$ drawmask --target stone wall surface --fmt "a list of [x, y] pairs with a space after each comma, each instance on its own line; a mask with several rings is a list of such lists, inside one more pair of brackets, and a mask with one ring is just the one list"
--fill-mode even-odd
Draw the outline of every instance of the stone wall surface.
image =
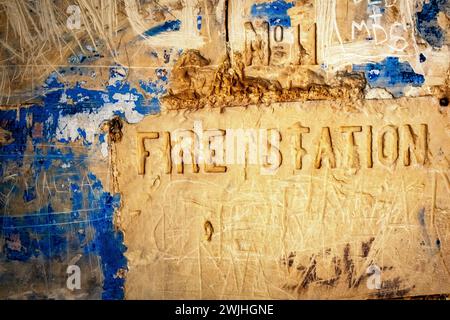
[[0, 299], [376, 299], [450, 294], [449, 111], [449, 36], [450, 1], [442, 0], [63, 0], [0, 1]]

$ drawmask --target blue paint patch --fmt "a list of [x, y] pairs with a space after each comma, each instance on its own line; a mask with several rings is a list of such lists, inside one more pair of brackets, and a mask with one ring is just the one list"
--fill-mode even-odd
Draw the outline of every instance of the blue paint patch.
[[388, 57], [380, 63], [371, 63], [360, 65], [353, 65], [353, 71], [360, 72], [364, 72], [367, 81], [372, 88], [385, 88], [395, 96], [393, 97], [399, 97], [403, 95], [403, 90], [405, 86], [409, 86], [418, 87], [422, 86], [425, 81], [424, 75], [416, 74], [408, 62], [399, 62], [398, 57]]
[[36, 242], [30, 239], [30, 234], [21, 232], [16, 231], [6, 234], [4, 237], [5, 244], [3, 250], [8, 260], [23, 261], [27, 261], [31, 256], [35, 255], [34, 249]]
[[134, 110], [142, 114], [148, 114], [153, 113], [160, 110], [160, 104], [159, 97], [167, 93], [168, 73], [167, 69], [159, 68], [155, 70], [155, 74], [158, 80], [154, 81], [147, 81], [139, 80], [139, 84], [142, 89], [147, 93], [153, 96], [146, 104], [137, 104]]
[[[104, 278], [102, 298], [108, 300], [124, 299], [124, 278], [118, 276], [119, 272], [128, 270], [126, 257], [124, 255], [127, 248], [124, 244], [123, 233], [119, 231], [115, 231], [112, 216], [112, 214], [110, 219], [103, 219], [92, 222], [95, 230], [95, 236], [94, 240], [87, 249], [96, 253], [101, 257], [101, 261]], [[113, 212], [120, 204], [120, 199], [119, 195], [112, 196], [108, 193], [101, 191], [102, 187], [101, 184], [93, 190], [99, 189], [101, 193], [101, 199], [107, 210], [103, 213]]]
[[[11, 133], [13, 143], [0, 146], [0, 173], [3, 180], [0, 186], [0, 192], [4, 195], [8, 194], [13, 203], [20, 201], [30, 204], [45, 203], [41, 208], [24, 212], [9, 214], [10, 209], [5, 203], [1, 203], [0, 228], [0, 235], [4, 240], [4, 246], [0, 254], [0, 259], [11, 260], [27, 263], [41, 259], [54, 263], [66, 263], [76, 254], [99, 256], [103, 280], [102, 299], [123, 299], [123, 294], [124, 279], [117, 275], [127, 270], [127, 262], [124, 253], [126, 249], [123, 243], [123, 234], [115, 229], [113, 221], [114, 210], [120, 205], [120, 197], [104, 191], [101, 183], [89, 170], [89, 151], [93, 144], [87, 141], [86, 131], [82, 128], [78, 128], [78, 138], [84, 142], [82, 148], [65, 145], [76, 138], [57, 139], [58, 123], [61, 116], [98, 112], [105, 104], [119, 101], [115, 94], [132, 95], [136, 111], [143, 115], [159, 112], [159, 97], [167, 91], [168, 71], [162, 68], [155, 70], [156, 81], [142, 81], [139, 88], [132, 88], [118, 68], [111, 68], [110, 72], [114, 82], [103, 90], [92, 90], [84, 88], [82, 82], [70, 87], [59, 81], [57, 73], [51, 74], [45, 82], [41, 105], [34, 105], [13, 110], [0, 110], [0, 126]], [[21, 179], [27, 179], [27, 186], [18, 186], [15, 180], [4, 179], [11, 173], [15, 173]], [[105, 134], [96, 134], [100, 143], [105, 143]], [[120, 109], [113, 112], [125, 119], [125, 113]]]
[[[16, 217], [12, 216], [0, 216], [0, 224], [2, 228], [0, 232], [5, 238], [4, 252], [9, 260], [27, 261], [31, 258], [42, 255], [48, 259], [57, 259], [62, 260], [66, 258], [69, 234], [75, 230], [93, 228], [95, 233], [94, 238], [86, 244], [72, 242], [71, 247], [84, 247], [84, 252], [97, 254], [100, 258], [104, 277], [103, 291], [102, 298], [107, 299], [123, 299], [123, 293], [124, 279], [117, 276], [118, 271], [127, 270], [127, 263], [124, 253], [127, 249], [123, 244], [123, 234], [115, 229], [113, 223], [114, 210], [120, 206], [120, 195], [111, 196], [108, 192], [104, 192], [101, 182], [92, 174], [88, 174], [90, 181], [88, 186], [82, 186], [76, 183], [71, 184], [72, 198], [72, 212], [68, 213], [54, 212], [50, 205], [39, 212]], [[85, 202], [96, 209], [86, 210]], [[71, 238], [76, 242], [84, 239], [82, 237], [77, 239]]]
[[145, 92], [159, 96], [164, 95], [167, 91], [168, 73], [167, 69], [159, 68], [155, 70], [155, 74], [158, 80], [156, 81], [147, 81], [139, 80], [139, 84], [140, 86]]
[[42, 256], [48, 259], [54, 259], [63, 260], [66, 258], [68, 242], [66, 236], [67, 229], [59, 225], [65, 225], [61, 221], [62, 216], [58, 213], [53, 212], [52, 205], [47, 205], [37, 212], [32, 214], [27, 214], [19, 216], [0, 216], [0, 223], [3, 227], [0, 231], [0, 235], [4, 236], [5, 242], [4, 249], [6, 256], [9, 260], [27, 261], [33, 257]]
[[123, 119], [127, 118], [125, 117], [125, 113], [123, 111], [119, 110], [115, 110], [113, 114], [115, 115], [113, 116], [117, 116]]
[[252, 17], [258, 18], [262, 18], [267, 19], [270, 26], [274, 26], [291, 27], [291, 21], [290, 17], [286, 11], [294, 6], [294, 2], [287, 2], [283, 0], [275, 0], [275, 1], [256, 4], [253, 4], [251, 8], [251, 13]]
[[91, 142], [87, 141], [87, 135], [85, 130], [81, 128], [78, 128], [77, 131], [79, 134], [79, 135], [83, 140], [83, 144], [86, 146], [88, 146], [92, 144]]
[[36, 190], [35, 186], [30, 186], [24, 191], [23, 198], [24, 202], [29, 202], [35, 199], [36, 199]]
[[[156, 69], [157, 82], [142, 82], [145, 92], [153, 94], [149, 100], [135, 88], [131, 87], [129, 83], [124, 81], [125, 77], [117, 68], [110, 68], [110, 79], [115, 80], [114, 84], [106, 86], [106, 90], [94, 90], [83, 88], [81, 82], [69, 88], [59, 81], [56, 73], [51, 74], [45, 82], [45, 92], [43, 96], [43, 107], [35, 105], [29, 108], [20, 110], [20, 120], [16, 122], [16, 110], [1, 110], [0, 114], [3, 128], [11, 132], [15, 143], [0, 147], [0, 151], [15, 150], [18, 155], [22, 154], [26, 147], [26, 137], [32, 135], [32, 127], [27, 126], [27, 118], [33, 119], [33, 125], [39, 122], [43, 126], [42, 130], [46, 140], [52, 140], [60, 130], [65, 128], [58, 128], [58, 121], [61, 116], [72, 115], [80, 113], [96, 113], [107, 103], [116, 103], [120, 100], [114, 95], [129, 95], [135, 106], [134, 110], [143, 115], [153, 114], [160, 111], [159, 97], [165, 93], [168, 80], [165, 69]], [[78, 128], [78, 137], [61, 138], [57, 141], [65, 143], [80, 139], [86, 146], [93, 142], [88, 140], [84, 129]], [[118, 114], [126, 120], [124, 112], [119, 110]]]
[[152, 98], [151, 100], [144, 105], [138, 105], [132, 109], [143, 115], [153, 113], [154, 110], [160, 109], [160, 103], [158, 99], [156, 98]]
[[419, 58], [420, 63], [422, 63], [426, 61], [426, 56], [422, 53], [420, 53]]
[[431, 1], [422, 4], [422, 10], [416, 13], [416, 27], [417, 31], [423, 39], [427, 41], [431, 46], [439, 48], [443, 46], [445, 39], [445, 31], [439, 26], [438, 21], [438, 15], [440, 11], [450, 16], [450, 4], [449, 0], [429, 0]]
[[169, 20], [171, 21], [167, 21], [162, 24], [158, 25], [147, 30], [142, 34], [145, 36], [155, 36], [162, 33], [167, 32], [175, 31], [179, 31], [181, 26], [181, 21], [179, 20]]
[[74, 54], [68, 58], [68, 63], [73, 64], [80, 64], [84, 62], [86, 58], [86, 56], [82, 54]]
[[98, 53], [93, 47], [87, 45], [86, 49], [90, 52], [89, 54], [81, 53], [76, 53], [71, 55], [68, 59], [68, 63], [76, 65], [81, 64], [88, 62], [93, 62], [105, 56]]
[[[101, 259], [102, 270], [104, 277], [102, 298], [108, 300], [124, 299], [124, 279], [118, 276], [119, 272], [127, 270], [127, 261], [124, 255], [127, 248], [123, 243], [123, 233], [114, 229], [113, 218], [114, 210], [120, 206], [120, 195], [113, 195], [103, 191], [103, 186], [93, 173], [89, 173], [90, 187], [87, 193], [86, 200], [92, 206], [97, 206], [103, 209], [99, 212], [104, 218], [90, 220], [95, 230], [95, 235], [94, 240], [85, 248], [86, 252], [92, 252], [98, 254]], [[73, 204], [74, 210], [82, 205], [83, 201], [79, 197]]]
[[202, 17], [203, 16], [199, 15], [197, 17], [197, 29], [200, 30], [201, 30], [202, 26]]
[[167, 69], [161, 68], [157, 68], [159, 69], [156, 69], [155, 73], [158, 79], [163, 81], [164, 83], [164, 87], [167, 83], [168, 79], [167, 77], [168, 73]]
[[[103, 275], [103, 299], [121, 299], [125, 296], [123, 292], [124, 280], [117, 274], [127, 270], [127, 263], [124, 253], [127, 249], [123, 244], [123, 234], [114, 228], [113, 219], [114, 211], [120, 206], [120, 196], [105, 192], [101, 183], [93, 173], [85, 174], [87, 167], [83, 160], [71, 169], [59, 170], [64, 176], [71, 175], [69, 195], [62, 192], [64, 203], [72, 202], [72, 211], [62, 212], [55, 212], [51, 203], [57, 200], [56, 196], [49, 198], [49, 203], [36, 212], [22, 214], [18, 216], [10, 215], [0, 215], [0, 235], [4, 240], [4, 246], [1, 255], [8, 260], [27, 262], [31, 259], [42, 257], [50, 261], [59, 262], [68, 261], [77, 251], [88, 255], [93, 254], [99, 256]], [[94, 234], [92, 238], [86, 239], [86, 233]], [[53, 166], [50, 171], [56, 169], [55, 162], [50, 162]], [[67, 255], [70, 250], [72, 251], [70, 256]], [[38, 162], [37, 165], [45, 165]]]

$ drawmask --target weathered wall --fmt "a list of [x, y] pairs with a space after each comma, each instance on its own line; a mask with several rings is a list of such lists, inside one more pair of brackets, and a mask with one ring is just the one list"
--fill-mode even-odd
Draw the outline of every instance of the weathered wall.
[[[269, 107], [260, 106], [227, 108], [223, 111], [206, 109], [180, 114], [169, 112], [147, 118], [138, 124], [124, 126], [122, 142], [117, 143], [113, 159], [117, 172], [117, 185], [122, 197], [120, 223], [125, 233], [129, 270], [126, 283], [127, 295], [131, 298], [212, 298], [216, 299], [275, 298], [361, 298], [423, 295], [446, 292], [450, 285], [447, 268], [448, 258], [448, 220], [445, 215], [448, 187], [444, 173], [449, 163], [438, 153], [447, 153], [445, 124], [448, 114], [441, 111], [437, 101], [427, 98], [403, 99], [395, 101], [367, 101], [362, 110], [336, 111], [337, 104], [333, 102], [314, 102], [273, 104]], [[213, 149], [226, 154], [222, 166], [190, 165], [188, 156], [184, 165], [167, 166], [168, 159], [173, 162], [176, 158], [177, 130], [195, 130], [205, 151], [209, 134], [217, 135], [216, 129], [226, 129], [223, 147]], [[238, 147], [231, 156], [231, 143], [244, 137], [235, 131], [243, 128], [259, 128], [246, 133], [260, 143], [260, 130], [269, 136], [272, 145], [279, 140], [277, 149], [265, 153], [260, 146], [249, 150], [244, 162]], [[369, 290], [366, 285], [368, 276], [366, 271], [374, 263], [382, 268], [382, 290]], [[253, 159], [266, 154], [277, 159], [258, 161]], [[416, 148], [411, 148], [410, 132], [416, 135]], [[149, 139], [149, 132], [157, 132], [160, 139]], [[166, 137], [169, 133], [171, 140], [168, 148]], [[183, 139], [194, 136], [189, 132]], [[143, 148], [129, 149], [142, 144]]]
[[[0, 297], [5, 298], [281, 298], [353, 298], [390, 297], [449, 293], [449, 179], [448, 175], [449, 19], [449, 0], [299, 0], [295, 1], [183, 0], [9, 1], [0, 1], [0, 172], [1, 182]], [[283, 163], [275, 176], [259, 175], [259, 169], [240, 165], [221, 173], [167, 171], [167, 146], [143, 142], [150, 152], [144, 161], [147, 171], [139, 173], [139, 133], [152, 131], [162, 133], [180, 128], [193, 130], [194, 120], [201, 120], [205, 129], [249, 128], [281, 130]], [[425, 155], [405, 166], [405, 125], [410, 125], [417, 139], [422, 124], [427, 126]], [[299, 172], [293, 169], [291, 131], [301, 125], [310, 128], [310, 141], [305, 134], [305, 167]], [[341, 127], [361, 126], [361, 134], [355, 133], [358, 165], [347, 167], [341, 158], [349, 151]], [[320, 130], [330, 127], [331, 144], [337, 163], [329, 159], [316, 167]], [[379, 152], [378, 131], [390, 125], [397, 129], [399, 140], [388, 153]], [[382, 269], [382, 288], [374, 291], [366, 288], [367, 268], [374, 263]], [[70, 291], [66, 286], [68, 265], [80, 266], [82, 289]], [[366, 127], [373, 126], [373, 149], [367, 152]], [[373, 167], [367, 167], [367, 154], [374, 155]]]

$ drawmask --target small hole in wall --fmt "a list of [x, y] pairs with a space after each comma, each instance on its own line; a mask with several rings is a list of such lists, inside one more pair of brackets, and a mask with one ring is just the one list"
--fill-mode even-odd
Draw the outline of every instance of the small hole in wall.
[[449, 104], [449, 99], [446, 97], [442, 97], [444, 98], [441, 98], [439, 102], [440, 104], [440, 106], [445, 107], [447, 107]]
[[210, 221], [206, 221], [204, 224], [205, 237], [207, 241], [211, 241], [212, 240], [212, 236], [214, 232], [214, 229], [211, 222]]

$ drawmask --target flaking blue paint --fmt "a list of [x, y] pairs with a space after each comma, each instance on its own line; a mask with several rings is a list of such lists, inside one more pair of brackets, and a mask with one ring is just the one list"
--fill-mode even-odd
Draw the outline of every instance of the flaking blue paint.
[[[155, 72], [156, 80], [142, 80], [137, 89], [126, 82], [119, 66], [110, 70], [111, 80], [104, 90], [92, 90], [84, 88], [81, 82], [69, 88], [65, 83], [60, 82], [56, 73], [50, 75], [45, 82], [42, 103], [26, 107], [21, 107], [16, 110], [0, 110], [0, 120], [2, 128], [11, 132], [13, 143], [0, 146], [0, 171], [2, 179], [11, 170], [27, 181], [26, 188], [16, 187], [13, 180], [1, 181], [0, 193], [32, 205], [42, 201], [47, 203], [34, 212], [25, 211], [14, 215], [7, 213], [11, 208], [3, 202], [1, 203], [0, 226], [0, 236], [4, 238], [5, 245], [0, 255], [0, 260], [28, 263], [36, 259], [44, 259], [53, 263], [60, 263], [69, 259], [68, 252], [99, 256], [103, 277], [103, 299], [123, 299], [124, 279], [117, 274], [128, 267], [124, 253], [126, 249], [123, 243], [123, 234], [115, 229], [113, 222], [114, 211], [120, 204], [120, 197], [105, 191], [96, 176], [89, 172], [89, 150], [99, 146], [91, 141], [86, 140], [86, 130], [81, 127], [77, 129], [77, 136], [66, 139], [56, 139], [60, 117], [82, 113], [94, 113], [100, 110], [105, 104], [117, 101], [114, 97], [115, 93], [135, 95], [135, 111], [143, 115], [160, 112], [159, 97], [166, 92], [165, 86], [168, 80], [168, 70], [158, 68]], [[51, 173], [59, 189], [57, 193], [48, 192], [43, 194], [44, 186], [37, 187], [37, 182], [43, 175]], [[70, 210], [56, 212], [53, 208], [62, 203], [72, 206]], [[77, 140], [82, 142], [81, 147], [74, 148], [68, 143]], [[96, 134], [99, 143], [105, 143], [105, 134]], [[118, 109], [113, 112], [125, 119], [124, 111]], [[93, 237], [85, 237], [90, 229], [93, 233]]]
[[373, 88], [384, 88], [391, 92], [395, 97], [399, 97], [403, 95], [404, 88], [407, 86], [419, 87], [423, 85], [425, 79], [423, 75], [415, 73], [414, 71], [408, 62], [400, 62], [397, 57], [387, 57], [386, 59], [378, 63], [370, 63], [359, 65], [353, 65], [353, 71], [364, 72], [368, 84]]
[[[2, 227], [0, 233], [5, 239], [4, 251], [7, 259], [21, 261], [25, 262], [32, 258], [36, 258], [42, 256], [49, 260], [54, 259], [62, 260], [66, 258], [68, 240], [66, 236], [67, 230], [61, 226], [61, 221], [62, 215], [53, 211], [52, 206], [48, 204], [35, 213], [22, 215], [17, 217], [13, 216], [0, 216], [0, 224]], [[17, 247], [13, 247], [16, 243]]]
[[178, 31], [180, 30], [181, 25], [181, 21], [179, 20], [168, 20], [170, 21], [166, 21], [162, 24], [153, 27], [147, 30], [142, 34], [145, 36], [155, 36], [165, 32]]
[[81, 64], [88, 62], [90, 62], [90, 63], [95, 61], [102, 57], [103, 56], [94, 51], [92, 54], [86, 54], [80, 53], [71, 55], [68, 59], [68, 63], [76, 65]]
[[123, 242], [123, 235], [120, 231], [116, 231], [113, 224], [113, 218], [114, 210], [120, 206], [120, 197], [118, 194], [113, 196], [109, 193], [103, 191], [103, 187], [101, 183], [94, 174], [90, 173], [88, 175], [90, 182], [87, 192], [81, 192], [77, 190], [72, 191], [77, 195], [73, 203], [73, 210], [76, 211], [84, 206], [84, 200], [92, 206], [102, 208], [99, 212], [98, 216], [90, 221], [95, 231], [95, 238], [85, 248], [85, 253], [96, 253], [101, 259], [102, 270], [104, 277], [102, 298], [108, 300], [124, 299], [124, 279], [118, 276], [118, 272], [127, 270], [127, 261], [124, 255], [126, 248]]
[[106, 142], [105, 135], [106, 134], [101, 133], [103, 134], [99, 134], [98, 137], [100, 143], [104, 143]]
[[[53, 210], [52, 202], [60, 200], [56, 195], [48, 199], [49, 203], [36, 212], [24, 213], [19, 216], [11, 215], [0, 215], [0, 236], [4, 237], [5, 243], [3, 250], [6, 259], [20, 261], [25, 263], [32, 259], [44, 258], [49, 261], [65, 261], [67, 257], [68, 247], [81, 250], [86, 254], [93, 254], [99, 256], [103, 274], [103, 289], [102, 298], [107, 299], [122, 299], [124, 280], [117, 276], [118, 271], [127, 269], [126, 259], [124, 255], [126, 248], [123, 244], [123, 235], [114, 229], [113, 220], [114, 211], [120, 204], [120, 197], [104, 191], [101, 183], [93, 173], [85, 174], [88, 169], [86, 163], [83, 159], [68, 169], [60, 170], [65, 176], [71, 175], [69, 197], [64, 192], [64, 203], [72, 203], [72, 210], [67, 212], [57, 212]], [[45, 161], [36, 160], [32, 168], [35, 175], [49, 165], [48, 170], [58, 170], [61, 158], [52, 158]], [[94, 236], [90, 241], [85, 241], [84, 236], [88, 230], [93, 230]], [[73, 156], [69, 156], [69, 162], [73, 160]], [[64, 155], [60, 155], [65, 162]], [[6, 165], [2, 161], [2, 166]]]
[[29, 202], [35, 199], [36, 197], [36, 190], [35, 186], [30, 186], [24, 191], [23, 198], [24, 202]]
[[[155, 82], [140, 80], [141, 88], [151, 97], [147, 98], [136, 88], [132, 87], [130, 83], [123, 81], [124, 75], [117, 71], [118, 68], [111, 68], [110, 73], [110, 77], [112, 84], [106, 86], [104, 90], [93, 90], [84, 88], [82, 83], [77, 83], [74, 87], [65, 88], [64, 84], [59, 82], [55, 74], [52, 74], [46, 82], [46, 90], [43, 101], [44, 108], [39, 111], [42, 117], [47, 119], [50, 117], [54, 120], [46, 124], [45, 132], [49, 135], [47, 138], [51, 139], [56, 135], [58, 128], [58, 121], [61, 116], [72, 115], [80, 113], [97, 113], [107, 103], [116, 103], [119, 101], [115, 96], [116, 94], [123, 95], [127, 95], [133, 98], [134, 107], [133, 110], [144, 116], [150, 114], [158, 113], [160, 109], [159, 97], [166, 92], [166, 88], [168, 80], [166, 76], [161, 76], [157, 74], [157, 79]], [[80, 128], [78, 136], [67, 139], [61, 138], [57, 141], [66, 142], [80, 140], [87, 144], [93, 142], [86, 140], [86, 134], [83, 128]], [[124, 120], [128, 120], [122, 111], [116, 114], [122, 115]], [[161, 73], [159, 69], [154, 72]]]
[[441, 11], [445, 14], [450, 15], [450, 0], [431, 0], [423, 3], [421, 11], [416, 12], [416, 27], [417, 31], [423, 39], [427, 41], [431, 46], [439, 48], [443, 46], [445, 39], [445, 31], [439, 26], [438, 21], [438, 16]]
[[262, 18], [267, 20], [270, 26], [274, 26], [291, 27], [291, 21], [290, 17], [286, 11], [294, 6], [294, 2], [287, 2], [283, 0], [276, 0], [271, 2], [257, 3], [252, 5], [251, 9], [251, 13], [252, 17], [258, 18]]
[[202, 26], [202, 17], [203, 16], [199, 15], [197, 17], [197, 29], [200, 30], [201, 30]]
[[425, 55], [422, 53], [420, 53], [419, 58], [419, 62], [422, 63], [423, 63], [427, 60]]
[[156, 69], [155, 72], [158, 79], [157, 81], [149, 81], [139, 80], [139, 84], [142, 89], [147, 93], [152, 94], [157, 96], [161, 96], [167, 92], [166, 85], [168, 80], [167, 75], [167, 71], [164, 70], [166, 69]]
[[79, 135], [82, 139], [83, 143], [83, 145], [88, 146], [92, 144], [92, 143], [87, 140], [87, 135], [85, 130], [81, 128], [78, 128], [77, 130], [79, 134]]

